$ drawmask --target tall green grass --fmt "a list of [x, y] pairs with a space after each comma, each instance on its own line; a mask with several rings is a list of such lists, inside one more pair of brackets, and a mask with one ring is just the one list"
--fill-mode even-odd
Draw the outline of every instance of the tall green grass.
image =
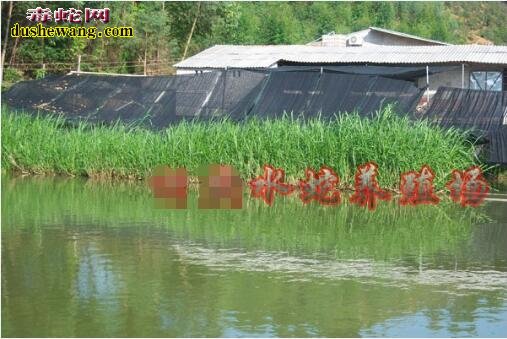
[[372, 119], [362, 119], [356, 114], [342, 115], [329, 122], [317, 119], [304, 122], [288, 117], [276, 120], [251, 120], [242, 124], [226, 120], [211, 122], [182, 122], [158, 133], [140, 128], [131, 128], [118, 124], [111, 126], [96, 126], [83, 123], [68, 128], [62, 118], [32, 116], [19, 112], [14, 112], [2, 107], [2, 167], [9, 171], [14, 170], [32, 173], [52, 173], [82, 176], [130, 177], [145, 178], [155, 166], [163, 164], [173, 167], [185, 167], [192, 175], [201, 166], [215, 163], [228, 164], [236, 168], [245, 180], [261, 173], [263, 164], [284, 168], [289, 179], [303, 178], [305, 167], [318, 168], [322, 165], [331, 166], [340, 176], [343, 183], [351, 185], [357, 165], [374, 160], [379, 166], [379, 181], [383, 186], [397, 187], [401, 171], [418, 170], [424, 164], [430, 165], [436, 173], [436, 185], [442, 187], [452, 169], [462, 169], [476, 163], [473, 146], [466, 138], [465, 133], [454, 130], [442, 130], [423, 121], [415, 122], [396, 116], [388, 106]]

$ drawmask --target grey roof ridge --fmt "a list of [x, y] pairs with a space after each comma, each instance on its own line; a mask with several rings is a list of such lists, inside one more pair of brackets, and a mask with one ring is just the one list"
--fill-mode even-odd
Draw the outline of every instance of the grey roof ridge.
[[442, 45], [453, 45], [453, 44], [441, 41], [426, 38], [406, 33], [401, 32], [378, 27], [370, 26], [369, 29], [381, 32], [398, 36], [405, 37], [422, 41], [425, 41], [435, 43]]

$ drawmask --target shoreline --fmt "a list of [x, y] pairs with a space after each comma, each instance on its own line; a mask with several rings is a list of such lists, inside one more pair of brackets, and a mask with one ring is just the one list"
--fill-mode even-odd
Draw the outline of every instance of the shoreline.
[[429, 165], [435, 172], [435, 190], [443, 188], [453, 169], [464, 170], [473, 165], [480, 165], [486, 173], [492, 168], [480, 163], [475, 156], [473, 144], [467, 141], [467, 134], [463, 132], [443, 130], [425, 121], [411, 121], [406, 117], [396, 116], [388, 107], [371, 119], [362, 119], [355, 114], [344, 115], [335, 121], [323, 121], [317, 120], [305, 122], [283, 119], [271, 121], [253, 121], [241, 124], [228, 121], [209, 123], [180, 123], [160, 132], [155, 132], [122, 126], [99, 126], [81, 123], [72, 128], [66, 127], [64, 119], [29, 115], [24, 113], [10, 111], [2, 107], [2, 173], [33, 175], [80, 177], [101, 180], [141, 181], [146, 179], [155, 167], [162, 164], [172, 168], [186, 168], [190, 177], [195, 177], [201, 167], [211, 164], [227, 164], [237, 170], [244, 182], [259, 176], [265, 163], [284, 169], [286, 182], [304, 179], [306, 167], [318, 170], [323, 164], [333, 169], [340, 178], [340, 187], [352, 188], [358, 165], [373, 161], [378, 164], [378, 179], [381, 186], [394, 190], [399, 184], [401, 174], [408, 171], [418, 171], [422, 165]]
[[[146, 177], [129, 178], [127, 177], [112, 177], [103, 175], [89, 176], [83, 176], [61, 173], [36, 173], [13, 171], [8, 171], [2, 169], [1, 174], [3, 178], [13, 179], [24, 178], [50, 179], [73, 180], [84, 180], [88, 182], [95, 183], [122, 184], [137, 184], [148, 185]], [[497, 177], [492, 181], [488, 176], [488, 172], [486, 175], [491, 188], [493, 192], [507, 192], [507, 170], [505, 170], [499, 174], [502, 178]], [[199, 184], [200, 183], [198, 177], [194, 176], [188, 176], [188, 188], [191, 190], [198, 190]], [[349, 193], [354, 192], [354, 187], [350, 184], [340, 184], [336, 190], [345, 193]], [[399, 188], [391, 187], [383, 187], [381, 188], [395, 195], [393, 198], [400, 196], [401, 192]], [[445, 196], [449, 194], [448, 188], [435, 189], [435, 193], [440, 196]], [[286, 178], [285, 182], [297, 184], [298, 180], [297, 178]], [[246, 181], [242, 180], [244, 185], [245, 191], [249, 187]]]

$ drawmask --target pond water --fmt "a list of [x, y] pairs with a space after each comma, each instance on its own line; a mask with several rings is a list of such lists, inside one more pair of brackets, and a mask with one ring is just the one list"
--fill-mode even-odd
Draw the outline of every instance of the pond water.
[[383, 202], [372, 212], [344, 203], [336, 207], [304, 206], [296, 197], [277, 198], [273, 207], [266, 207], [262, 201], [245, 198], [243, 210], [197, 210], [197, 195], [191, 192], [187, 210], [156, 210], [149, 189], [140, 184], [91, 182], [75, 179], [49, 178], [14, 178], [2, 177], [2, 336], [124, 336], [168, 337], [187, 336], [347, 336], [420, 336], [507, 336], [507, 203], [492, 200], [477, 208], [464, 208], [445, 201], [436, 206], [405, 207]]

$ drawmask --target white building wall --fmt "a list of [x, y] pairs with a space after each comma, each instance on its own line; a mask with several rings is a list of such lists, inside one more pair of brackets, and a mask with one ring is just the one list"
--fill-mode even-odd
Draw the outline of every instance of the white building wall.
[[348, 34], [326, 34], [321, 37], [320, 41], [315, 41], [307, 44], [314, 46], [347, 47], [353, 48], [355, 46], [349, 46], [348, 39], [354, 36], [362, 40], [362, 46], [377, 46], [381, 45], [388, 46], [420, 46], [435, 45], [435, 43], [389, 34], [368, 29], [359, 31]]
[[[442, 86], [449, 87], [462, 88], [462, 70], [460, 66], [456, 66], [456, 69], [445, 72], [434, 74], [429, 76], [429, 87], [430, 91], [434, 91]], [[470, 82], [470, 72], [479, 71], [494, 71], [503, 72], [503, 67], [499, 65], [465, 65], [464, 70], [464, 88], [469, 88]], [[426, 85], [426, 77], [419, 77], [416, 83], [419, 88], [424, 88]]]

